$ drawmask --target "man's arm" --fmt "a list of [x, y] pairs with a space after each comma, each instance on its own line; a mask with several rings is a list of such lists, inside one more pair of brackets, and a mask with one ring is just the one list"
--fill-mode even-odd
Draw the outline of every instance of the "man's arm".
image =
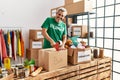
[[64, 46], [66, 42], [67, 36], [65, 35], [63, 35], [62, 44], [61, 48], [64, 48]]
[[51, 46], [55, 45], [55, 43], [53, 39], [48, 35], [47, 30], [46, 28], [42, 28], [42, 34], [51, 44]]

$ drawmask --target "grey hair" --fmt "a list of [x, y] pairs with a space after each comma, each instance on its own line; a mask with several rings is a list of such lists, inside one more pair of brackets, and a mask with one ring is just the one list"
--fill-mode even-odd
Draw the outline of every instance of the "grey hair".
[[61, 7], [57, 9], [57, 12], [61, 11], [64, 12], [64, 16], [68, 15], [67, 14], [67, 10], [65, 8]]

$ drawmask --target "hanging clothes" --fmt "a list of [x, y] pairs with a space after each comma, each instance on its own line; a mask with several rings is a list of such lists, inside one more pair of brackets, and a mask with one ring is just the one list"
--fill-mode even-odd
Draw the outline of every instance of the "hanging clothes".
[[21, 49], [20, 36], [19, 31], [17, 31], [17, 53], [20, 57], [21, 55]]
[[7, 40], [8, 40], [7, 32], [4, 31], [4, 36], [6, 47], [7, 52], [7, 56], [9, 56], [9, 45]]
[[17, 50], [17, 38], [16, 33], [17, 32], [13, 31], [14, 35], [14, 44], [13, 42], [14, 46], [14, 58], [16, 62], [17, 58], [16, 60]]
[[0, 67], [2, 67], [2, 43], [1, 36], [2, 34], [0, 29]]
[[21, 56], [24, 57], [24, 42], [21, 30], [20, 32], [20, 37], [21, 49]]
[[10, 33], [11, 37], [11, 41], [12, 51], [12, 55], [15, 61], [15, 57], [14, 48], [14, 31], [11, 31]]
[[1, 51], [2, 55], [1, 53], [2, 57], [2, 61], [3, 61], [5, 60], [3, 59], [8, 57], [7, 54], [5, 42], [3, 35], [3, 31], [1, 29], [0, 31], [1, 43], [1, 48], [2, 50]]
[[11, 40], [11, 36], [9, 30], [7, 33], [8, 37], [8, 41], [9, 49], [9, 57], [12, 57], [12, 51]]

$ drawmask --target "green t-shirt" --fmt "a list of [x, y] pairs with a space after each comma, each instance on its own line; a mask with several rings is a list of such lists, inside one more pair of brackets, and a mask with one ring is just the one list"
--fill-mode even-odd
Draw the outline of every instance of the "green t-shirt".
[[[59, 23], [55, 21], [55, 18], [49, 17], [44, 21], [43, 25], [42, 23], [42, 28], [46, 28], [47, 30], [48, 35], [56, 42], [60, 40], [62, 40], [64, 34], [65, 36], [67, 33], [66, 28], [66, 24], [64, 22], [60, 21]], [[45, 38], [44, 37], [44, 41], [43, 48], [51, 48], [51, 45], [49, 41]]]

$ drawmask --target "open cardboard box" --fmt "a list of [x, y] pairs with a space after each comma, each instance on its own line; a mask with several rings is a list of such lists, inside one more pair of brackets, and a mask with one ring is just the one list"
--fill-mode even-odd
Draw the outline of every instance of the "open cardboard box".
[[91, 49], [89, 48], [82, 49], [78, 48], [69, 48], [68, 51], [68, 62], [72, 64], [75, 64], [87, 62], [91, 61]]
[[40, 60], [38, 60], [39, 62], [39, 66], [42, 66], [46, 71], [50, 71], [55, 70], [59, 68], [67, 66], [67, 50], [66, 49], [64, 50], [57, 51], [53, 48], [49, 48], [51, 49], [41, 49], [40, 52], [39, 56], [38, 56]]

